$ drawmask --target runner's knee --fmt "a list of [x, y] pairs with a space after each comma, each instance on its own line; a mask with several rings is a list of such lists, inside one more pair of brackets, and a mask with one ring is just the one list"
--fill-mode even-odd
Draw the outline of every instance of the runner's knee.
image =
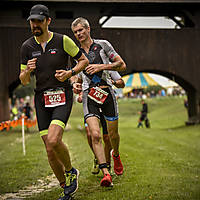
[[46, 150], [48, 158], [49, 161], [53, 161], [55, 159], [55, 155], [53, 149], [51, 148], [46, 148]]
[[103, 137], [104, 143], [106, 143], [110, 141], [110, 139], [108, 135], [107, 134], [105, 135], [104, 133]]
[[49, 128], [49, 132], [47, 138], [47, 140], [49, 147], [54, 148], [58, 146], [58, 144], [59, 146], [62, 140], [62, 130], [59, 128]]
[[93, 131], [92, 135], [92, 139], [93, 143], [100, 143], [102, 139], [101, 136], [100, 132], [98, 131]]
[[118, 131], [112, 129], [109, 131], [109, 135], [110, 139], [115, 139], [119, 138], [119, 134]]

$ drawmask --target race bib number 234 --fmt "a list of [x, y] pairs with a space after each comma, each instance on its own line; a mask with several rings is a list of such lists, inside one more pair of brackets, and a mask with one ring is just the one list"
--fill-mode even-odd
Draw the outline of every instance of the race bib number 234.
[[89, 98], [100, 104], [103, 104], [106, 99], [108, 95], [108, 93], [100, 88], [98, 87], [95, 87], [91, 88], [89, 93], [88, 96]]

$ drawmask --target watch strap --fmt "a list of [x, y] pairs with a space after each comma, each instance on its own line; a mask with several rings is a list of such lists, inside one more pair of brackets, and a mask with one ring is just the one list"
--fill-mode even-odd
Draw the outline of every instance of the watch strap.
[[72, 69], [71, 68], [72, 76], [76, 75], [76, 72]]

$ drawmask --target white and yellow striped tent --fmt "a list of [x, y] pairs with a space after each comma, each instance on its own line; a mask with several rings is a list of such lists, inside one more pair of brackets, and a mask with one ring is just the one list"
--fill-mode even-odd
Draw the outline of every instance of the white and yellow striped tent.
[[159, 85], [158, 82], [156, 82], [153, 78], [148, 75], [148, 73], [134, 73], [134, 74], [123, 76], [122, 79], [124, 80], [125, 84], [125, 88], [123, 88], [123, 93], [125, 94], [132, 91], [134, 89], [138, 89], [145, 88], [149, 86], [155, 86]]

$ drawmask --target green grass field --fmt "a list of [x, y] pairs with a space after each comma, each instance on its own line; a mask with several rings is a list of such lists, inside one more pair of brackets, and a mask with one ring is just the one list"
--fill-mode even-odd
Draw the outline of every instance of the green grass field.
[[[69, 147], [73, 165], [80, 170], [79, 185], [79, 189], [74, 199], [77, 200], [175, 200], [200, 200], [200, 125], [190, 126], [185, 126], [185, 121], [187, 121], [187, 114], [183, 104], [183, 98], [177, 97], [168, 97], [162, 98], [148, 99], [149, 111], [149, 116], [151, 124], [151, 129], [141, 128], [137, 129], [137, 121], [139, 116], [137, 113], [141, 108], [140, 100], [130, 99], [125, 99], [119, 100], [120, 121], [119, 126], [121, 140], [120, 145], [121, 158], [123, 162], [125, 170], [123, 175], [119, 177], [113, 175], [114, 188], [103, 188], [98, 185], [102, 177], [101, 173], [95, 176], [91, 174], [91, 170], [93, 159], [92, 154], [87, 143], [85, 132], [77, 129], [78, 124], [83, 126], [83, 118], [82, 105], [78, 104], [74, 104], [71, 117], [69, 121], [72, 129], [64, 133], [63, 139]], [[8, 193], [15, 193], [24, 188], [31, 185], [38, 185], [38, 180], [43, 180], [48, 184], [46, 177], [51, 175], [52, 173], [48, 163], [44, 146], [36, 129], [32, 129], [30, 133], [26, 134], [26, 156], [23, 156], [21, 140], [21, 130], [20, 128], [7, 132], [0, 132], [0, 194], [3, 200], [3, 194]], [[37, 200], [56, 200], [60, 193], [60, 187], [52, 187], [50, 191], [45, 191], [22, 199]]]

